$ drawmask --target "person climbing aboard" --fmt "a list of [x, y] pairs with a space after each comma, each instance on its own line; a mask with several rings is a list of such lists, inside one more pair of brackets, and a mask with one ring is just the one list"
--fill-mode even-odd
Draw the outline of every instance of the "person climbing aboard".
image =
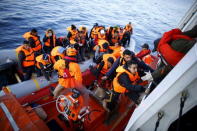
[[148, 65], [149, 65], [153, 62], [155, 58], [151, 55], [151, 50], [149, 49], [149, 45], [146, 43], [141, 46], [142, 48], [142, 49], [138, 54], [137, 52], [136, 57], [140, 58], [142, 60]]
[[29, 80], [31, 78], [33, 71], [34, 73], [35, 65], [35, 57], [33, 49], [32, 49], [30, 44], [29, 41], [25, 40], [23, 43], [23, 45], [22, 45], [17, 48], [16, 47], [16, 52], [18, 57], [18, 61], [19, 67], [22, 71], [24, 79], [25, 80]]

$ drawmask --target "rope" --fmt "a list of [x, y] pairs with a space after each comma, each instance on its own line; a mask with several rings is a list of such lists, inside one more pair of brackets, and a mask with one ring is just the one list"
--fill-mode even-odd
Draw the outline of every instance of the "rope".
[[43, 106], [46, 105], [50, 104], [51, 103], [56, 102], [56, 100], [54, 100], [49, 102], [48, 102], [37, 106], [32, 108], [32, 110]]

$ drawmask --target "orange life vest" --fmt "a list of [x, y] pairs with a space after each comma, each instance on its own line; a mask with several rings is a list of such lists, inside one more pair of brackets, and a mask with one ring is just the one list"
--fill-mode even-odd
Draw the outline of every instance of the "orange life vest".
[[106, 40], [99, 40], [98, 43], [98, 45], [94, 46], [93, 50], [95, 51], [98, 46], [99, 48], [99, 52], [106, 52], [107, 50], [108, 49], [104, 49], [103, 46], [104, 43], [108, 43], [109, 46], [109, 42]]
[[91, 30], [91, 35], [90, 35], [92, 39], [96, 39], [100, 30], [105, 28], [103, 26], [99, 26], [97, 27], [93, 27], [92, 32]]
[[126, 63], [123, 57], [120, 57], [120, 60], [119, 64], [120, 62], [119, 66], [121, 66], [125, 64]]
[[34, 52], [39, 51], [42, 49], [42, 45], [41, 42], [37, 36], [35, 36], [31, 35], [31, 32], [26, 32], [23, 36], [26, 40], [30, 40], [28, 39], [31, 38], [33, 39], [35, 43], [35, 47], [32, 48]]
[[[45, 43], [44, 42], [45, 46], [50, 47], [51, 46], [50, 42], [51, 44], [51, 39], [49, 37]], [[53, 40], [53, 47], [57, 46], [56, 45], [56, 36], [54, 35], [52, 36]]]
[[170, 31], [165, 33], [164, 34], [159, 43], [157, 49], [158, 52], [162, 55], [166, 62], [172, 66], [174, 66], [183, 58], [185, 54], [184, 54], [173, 49], [169, 44], [169, 42], [174, 41], [172, 40], [182, 39], [191, 40], [193, 39], [187, 36], [183, 35], [182, 34], [182, 33], [180, 29], [174, 29]]
[[36, 57], [36, 65], [40, 70], [41, 68], [39, 64], [40, 63], [42, 63], [44, 66], [52, 63], [50, 57], [49, 58], [46, 62], [46, 60], [43, 60], [43, 54]]
[[150, 65], [154, 60], [150, 54], [147, 55], [142, 58], [142, 59], [146, 64]]
[[71, 38], [70, 36], [69, 40], [76, 40], [78, 37], [78, 30], [76, 29], [77, 30], [72, 30], [71, 27], [68, 27], [67, 29], [71, 34]]
[[25, 58], [23, 62], [22, 61], [22, 66], [25, 67], [34, 66], [35, 65], [35, 61], [34, 52], [30, 47], [30, 50], [29, 51], [25, 49], [24, 48], [22, 44], [21, 46], [19, 46], [16, 50], [17, 54], [17, 56], [20, 51], [23, 51], [25, 55]]
[[110, 49], [114, 51], [113, 52], [112, 54], [117, 58], [119, 58], [121, 55], [122, 49], [125, 49], [121, 46], [116, 46], [118, 47], [114, 46], [109, 46]]
[[57, 61], [54, 65], [54, 69], [57, 70], [58, 70], [58, 74], [59, 78], [58, 81], [60, 85], [66, 88], [72, 88], [81, 86], [82, 82], [82, 74], [80, 68], [80, 67], [77, 63], [73, 62], [69, 62], [68, 68], [70, 76], [71, 77], [67, 77], [67, 78], [63, 75], [65, 75], [65, 71], [66, 67], [65, 64], [65, 60], [61, 59]]
[[98, 32], [98, 40], [106, 40], [106, 35], [104, 34], [100, 34], [102, 33]]
[[108, 63], [107, 59], [108, 61], [108, 58], [112, 57], [114, 60], [115, 62], [116, 58], [111, 54], [104, 54], [103, 57], [104, 65], [101, 71], [102, 74], [106, 74], [109, 70], [111, 68], [109, 68], [107, 63]]
[[123, 93], [127, 92], [127, 90], [124, 86], [120, 85], [118, 81], [119, 77], [122, 73], [126, 73], [129, 77], [130, 81], [132, 81], [131, 85], [132, 84], [135, 84], [133, 85], [137, 84], [137, 83], [140, 79], [139, 75], [138, 74], [137, 72], [136, 75], [134, 75], [132, 74], [121, 66], [122, 67], [118, 67], [116, 71], [118, 73], [116, 77], [114, 78], [113, 83], [113, 87], [115, 92], [119, 93]]

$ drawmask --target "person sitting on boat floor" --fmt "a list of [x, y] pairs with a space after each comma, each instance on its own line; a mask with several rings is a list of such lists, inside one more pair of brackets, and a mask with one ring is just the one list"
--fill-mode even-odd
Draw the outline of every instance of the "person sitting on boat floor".
[[121, 54], [125, 49], [123, 46], [122, 47], [120, 42], [118, 42], [113, 45], [115, 46], [109, 46], [109, 50], [110, 48], [112, 50], [112, 54], [117, 58], [118, 58], [122, 55]]
[[82, 83], [82, 75], [79, 64], [76, 63], [76, 58], [77, 52], [75, 48], [69, 47], [66, 51], [66, 56], [63, 58], [65, 59], [61, 59], [56, 62], [53, 67], [55, 68], [53, 69], [58, 71], [58, 84], [53, 92], [55, 99], [58, 95], [59, 97], [60, 92], [65, 88], [74, 88], [81, 87]]
[[111, 68], [113, 64], [116, 59], [113, 54], [103, 54], [102, 59], [99, 63], [96, 68], [90, 67], [91, 72], [98, 78], [106, 74], [107, 71]]
[[83, 61], [81, 54], [79, 53], [80, 51], [80, 47], [79, 42], [74, 40], [70, 40], [70, 43], [68, 47], [71, 47], [76, 49], [77, 53], [76, 58], [77, 58], [77, 62], [82, 63]]
[[43, 48], [44, 52], [49, 54], [51, 51], [56, 45], [56, 36], [53, 30], [52, 29], [48, 29], [45, 34], [45, 35], [43, 39], [44, 44]]
[[35, 65], [35, 57], [33, 49], [30, 46], [30, 45], [29, 41], [25, 40], [23, 43], [23, 45], [19, 46], [16, 50], [18, 58], [18, 63], [19, 67], [22, 71], [23, 72], [24, 80], [29, 80], [31, 78], [33, 71], [34, 73]]
[[127, 62], [131, 60], [135, 61], [138, 65], [138, 71], [140, 76], [146, 75], [144, 73], [144, 71], [149, 71], [153, 72], [154, 70], [143, 62], [143, 61], [138, 60], [138, 58], [136, 58], [134, 52], [131, 51], [127, 49], [123, 52], [122, 56], [117, 59], [116, 60], [113, 64], [109, 71], [100, 79], [105, 80], [109, 78], [109, 79], [113, 79], [115, 76], [116, 72], [115, 72], [118, 67], [123, 65]]
[[36, 29], [32, 29], [30, 32], [26, 32], [23, 36], [25, 39], [29, 41], [30, 45], [33, 50], [35, 54], [35, 56], [37, 56], [41, 54], [42, 52], [42, 44], [40, 40], [40, 36], [38, 36], [38, 33]]
[[142, 48], [142, 49], [138, 54], [137, 52], [136, 57], [140, 58], [142, 60], [147, 64], [150, 65], [154, 60], [153, 56], [149, 55], [151, 54], [151, 50], [149, 49], [149, 45], [146, 43], [141, 46]]
[[40, 55], [36, 57], [36, 63], [37, 77], [41, 76], [41, 74], [45, 76], [43, 77], [45, 77], [47, 81], [50, 81], [50, 79], [53, 69], [53, 64], [51, 58], [51, 56], [50, 55], [45, 53], [45, 54]]
[[65, 54], [66, 50], [66, 49], [61, 46], [57, 46], [53, 48], [51, 52], [51, 57], [53, 64], [59, 60], [59, 59], [63, 59], [64, 58], [66, 53]]
[[141, 78], [144, 80], [153, 81], [157, 84], [159, 84], [165, 77], [178, 63], [192, 47], [196, 44], [196, 40], [193, 38], [197, 38], [197, 25], [195, 25], [191, 30], [184, 32], [183, 32], [179, 29], [173, 29], [169, 31], [164, 33], [162, 37], [154, 41], [154, 47], [153, 51], [157, 51], [160, 56], [161, 60], [161, 62], [158, 68], [158, 69], [151, 73], [149, 73], [147, 72], [145, 76]]
[[131, 60], [131, 61], [126, 62], [126, 64], [122, 66], [119, 66], [116, 70], [117, 74], [113, 81], [113, 93], [111, 102], [107, 104], [107, 108], [110, 110], [113, 110], [114, 108], [118, 103], [119, 98], [120, 94], [124, 94], [130, 98], [135, 104], [139, 104], [139, 100], [140, 94], [141, 93], [145, 91], [145, 88], [141, 85], [142, 81], [140, 78], [139, 74], [137, 70], [138, 69], [138, 65], [136, 62]]
[[106, 53], [109, 49], [109, 42], [106, 40], [99, 40], [98, 46], [97, 44], [94, 48], [95, 54], [93, 60], [95, 61], [96, 60], [101, 56]]

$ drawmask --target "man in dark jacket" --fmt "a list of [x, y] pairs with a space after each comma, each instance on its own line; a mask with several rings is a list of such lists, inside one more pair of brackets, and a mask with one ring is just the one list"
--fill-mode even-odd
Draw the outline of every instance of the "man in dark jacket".
[[32, 29], [31, 31], [31, 35], [34, 37], [31, 37], [28, 39], [30, 46], [34, 51], [35, 55], [36, 56], [40, 55], [42, 52], [42, 44], [40, 40], [40, 36], [38, 36], [38, 33], [36, 29]]
[[140, 94], [141, 93], [145, 91], [145, 89], [141, 84], [140, 76], [138, 74], [138, 70], [137, 72], [138, 66], [136, 62], [131, 60], [132, 61], [125, 62], [127, 63], [123, 66], [118, 67], [117, 71], [116, 69], [117, 74], [113, 81], [113, 94], [111, 102], [107, 104], [108, 109], [112, 110], [117, 104], [120, 94], [124, 94], [130, 98], [135, 104], [139, 104], [139, 100]]

